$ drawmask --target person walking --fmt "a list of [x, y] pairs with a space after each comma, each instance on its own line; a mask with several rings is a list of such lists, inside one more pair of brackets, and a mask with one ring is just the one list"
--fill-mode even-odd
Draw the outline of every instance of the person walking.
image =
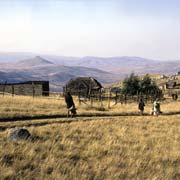
[[141, 98], [138, 105], [139, 112], [140, 110], [140, 115], [143, 115], [145, 104], [143, 100]]
[[160, 106], [160, 101], [159, 103], [158, 99], [156, 99], [153, 104], [153, 114], [157, 116], [161, 113]]
[[77, 114], [75, 104], [71, 95], [69, 91], [66, 93], [65, 94], [65, 101], [67, 106], [68, 112], [67, 111], [67, 116], [68, 118], [70, 114], [71, 116], [72, 117]]

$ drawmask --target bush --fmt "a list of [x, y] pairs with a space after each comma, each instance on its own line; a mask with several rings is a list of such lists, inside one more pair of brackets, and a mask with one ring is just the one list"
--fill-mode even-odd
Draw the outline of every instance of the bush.
[[134, 75], [134, 73], [130, 73], [132, 74], [124, 80], [123, 83], [122, 92], [123, 94], [132, 95], [147, 95], [147, 94], [151, 96], [158, 96], [158, 97], [162, 95], [162, 93], [158, 86], [155, 83], [149, 76], [148, 74], [144, 76], [144, 77], [141, 81], [138, 76]]

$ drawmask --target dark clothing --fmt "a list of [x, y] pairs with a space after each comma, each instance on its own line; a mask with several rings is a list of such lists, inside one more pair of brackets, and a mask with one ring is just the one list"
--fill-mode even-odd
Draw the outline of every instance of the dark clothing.
[[67, 106], [68, 112], [67, 117], [69, 117], [69, 113], [71, 113], [71, 117], [72, 117], [77, 114], [76, 111], [75, 105], [72, 97], [70, 93], [71, 92], [67, 92], [65, 95], [65, 101]]
[[68, 94], [65, 94], [65, 101], [68, 109], [74, 106], [75, 106], [73, 100], [73, 99], [70, 93], [66, 93]]
[[145, 105], [143, 101], [140, 101], [139, 104], [138, 108], [140, 109], [138, 110], [144, 111], [144, 107]]
[[178, 98], [178, 95], [176, 94], [172, 94], [172, 98], [175, 102]]

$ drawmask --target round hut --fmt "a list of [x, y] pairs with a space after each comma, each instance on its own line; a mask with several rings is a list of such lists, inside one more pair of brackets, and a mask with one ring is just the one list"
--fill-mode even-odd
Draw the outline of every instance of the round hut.
[[66, 92], [68, 91], [73, 95], [81, 95], [83, 97], [88, 97], [93, 94], [99, 94], [100, 90], [103, 88], [101, 84], [95, 79], [91, 77], [78, 77], [76, 78], [70, 79], [64, 88], [65, 93]]

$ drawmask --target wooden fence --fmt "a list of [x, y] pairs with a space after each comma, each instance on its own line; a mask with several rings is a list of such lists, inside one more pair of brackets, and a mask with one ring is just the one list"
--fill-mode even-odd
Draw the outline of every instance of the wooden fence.
[[94, 102], [100, 102], [101, 106], [105, 100], [107, 103], [108, 108], [110, 108], [110, 107], [118, 104], [119, 103], [124, 104], [136, 102], [139, 102], [140, 99], [144, 99], [142, 100], [146, 103], [151, 102], [151, 103], [157, 98], [161, 100], [163, 99], [163, 95], [161, 94], [156, 93], [152, 95], [147, 94], [143, 95], [141, 94], [133, 95], [128, 95], [117, 92], [112, 92], [111, 89], [106, 89], [103, 91], [99, 91], [99, 93], [93, 93], [89, 95], [86, 97], [84, 97], [83, 93], [82, 95], [80, 90], [77, 94], [78, 94], [78, 97], [79, 105], [81, 105], [81, 103], [88, 104], [90, 104], [92, 107]]
[[[84, 104], [86, 104], [92, 107], [93, 107], [94, 103], [97, 103], [97, 101], [100, 105], [100, 107], [103, 107], [103, 104], [107, 104], [107, 108], [111, 108], [113, 106], [117, 105], [118, 103], [123, 104], [137, 102], [141, 99], [140, 98], [144, 100], [145, 102], [146, 103], [151, 102], [151, 103], [155, 100], [158, 95], [156, 94], [153, 96], [147, 95], [149, 94], [143, 95], [135, 95], [133, 96], [122, 94], [118, 92], [112, 92], [111, 89], [103, 89], [105, 90], [94, 93], [91, 94], [86, 97], [83, 95], [85, 94], [80, 92], [82, 91], [78, 91], [76, 97], [78, 100], [79, 105]], [[54, 92], [48, 91], [49, 95], [50, 96], [35, 96], [36, 92], [36, 89], [33, 89], [32, 93], [28, 95], [34, 98], [40, 97], [44, 99], [64, 99], [64, 93], [62, 92]], [[12, 89], [11, 93], [9, 93], [5, 91], [1, 91], [0, 94], [3, 96], [12, 96], [12, 97], [16, 96], [16, 95]], [[44, 91], [43, 91], [43, 93], [48, 93]], [[19, 94], [18, 96], [20, 96]], [[104, 103], [105, 102], [107, 103]]]

